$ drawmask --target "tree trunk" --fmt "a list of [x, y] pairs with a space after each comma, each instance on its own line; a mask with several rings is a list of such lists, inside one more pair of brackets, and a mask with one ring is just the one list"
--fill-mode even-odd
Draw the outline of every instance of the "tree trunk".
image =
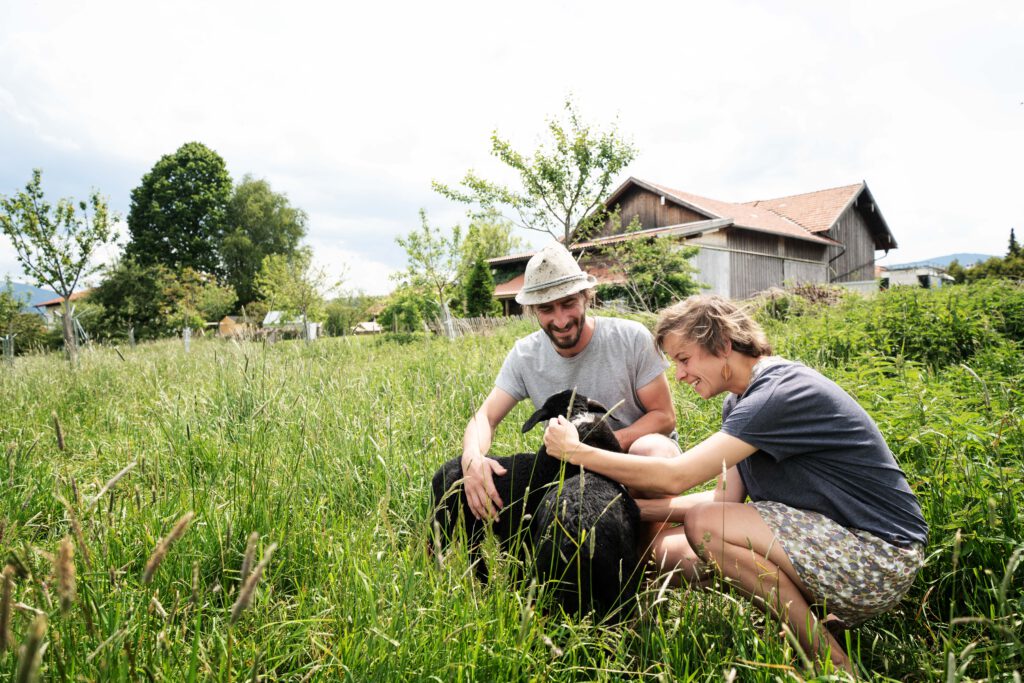
[[73, 364], [77, 359], [77, 342], [71, 312], [70, 293], [64, 297], [64, 312], [62, 318], [62, 326], [66, 353], [69, 359]]

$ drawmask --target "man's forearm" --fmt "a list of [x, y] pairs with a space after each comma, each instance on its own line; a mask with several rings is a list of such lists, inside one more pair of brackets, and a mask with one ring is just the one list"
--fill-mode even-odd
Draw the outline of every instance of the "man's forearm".
[[489, 450], [493, 437], [493, 431], [485, 416], [478, 412], [471, 419], [467, 425], [464, 435], [463, 444], [462, 464], [464, 472], [468, 464], [474, 460], [483, 458]]

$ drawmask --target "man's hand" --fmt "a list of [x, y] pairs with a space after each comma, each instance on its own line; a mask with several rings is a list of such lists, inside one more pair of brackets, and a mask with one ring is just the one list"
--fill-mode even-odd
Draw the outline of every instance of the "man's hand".
[[497, 515], [497, 511], [503, 507], [503, 503], [493, 483], [493, 474], [503, 475], [507, 472], [496, 460], [485, 457], [491, 446], [495, 428], [516, 404], [517, 400], [495, 386], [487, 397], [481, 407], [468, 422], [463, 439], [463, 453], [461, 461], [464, 483], [464, 490], [470, 510], [476, 519], [494, 519]]
[[561, 460], [571, 462], [571, 456], [579, 449], [580, 441], [577, 428], [563, 416], [550, 419], [544, 435], [544, 444], [549, 455], [553, 456]]
[[498, 461], [486, 457], [472, 458], [468, 464], [463, 460], [464, 491], [471, 511], [476, 519], [485, 519], [492, 520], [497, 517], [497, 512], [503, 507], [503, 503], [493, 483], [493, 474], [504, 475], [507, 471]]

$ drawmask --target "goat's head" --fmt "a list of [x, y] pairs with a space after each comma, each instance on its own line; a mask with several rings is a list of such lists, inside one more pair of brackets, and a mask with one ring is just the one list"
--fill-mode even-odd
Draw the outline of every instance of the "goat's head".
[[560, 416], [566, 416], [581, 432], [586, 425], [594, 425], [602, 421], [603, 416], [608, 412], [607, 408], [600, 403], [590, 399], [574, 390], [569, 389], [550, 396], [539, 409], [530, 416], [523, 425], [522, 432], [526, 433], [539, 423]]

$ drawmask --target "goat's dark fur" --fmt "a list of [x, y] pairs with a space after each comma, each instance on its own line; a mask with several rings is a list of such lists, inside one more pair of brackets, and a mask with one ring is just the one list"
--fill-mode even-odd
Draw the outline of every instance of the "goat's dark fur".
[[[542, 579], [561, 579], [555, 594], [568, 612], [583, 614], [592, 608], [604, 615], [636, 592], [633, 579], [638, 563], [635, 545], [640, 516], [635, 503], [622, 486], [592, 472], [580, 479], [580, 468], [549, 456], [543, 446], [536, 452], [495, 458], [508, 472], [492, 478], [504, 506], [491, 527], [502, 548], [525, 560], [525, 550], [540, 540], [538, 570]], [[456, 535], [461, 516], [471, 558], [481, 581], [487, 581], [487, 569], [478, 553], [486, 523], [472, 517], [462, 486], [461, 458], [455, 458], [443, 464], [433, 477], [432, 488], [437, 550], [444, 549]], [[568, 389], [549, 398], [523, 425], [524, 434], [537, 424], [560, 415], [567, 415], [577, 428], [582, 442], [605, 450], [620, 451], [619, 442], [602, 416], [607, 408], [576, 393], [570, 412], [569, 402], [573, 392]], [[593, 530], [595, 543], [581, 555], [566, 552], [580, 529]], [[574, 587], [567, 583], [570, 571], [573, 576], [586, 574], [586, 582]], [[545, 521], [530, 520], [544, 505]], [[554, 487], [560, 480], [566, 482], [560, 495]], [[557, 516], [561, 530], [549, 529]], [[607, 573], [611, 565], [616, 567], [614, 574]]]
[[[505, 475], [493, 475], [494, 485], [504, 505], [490, 527], [504, 551], [513, 550], [522, 559], [525, 548], [529, 543], [530, 519], [547, 490], [547, 486], [565, 476], [574, 476], [580, 469], [549, 456], [543, 446], [535, 453], [526, 453], [494, 458], [507, 470]], [[442, 549], [454, 538], [462, 517], [471, 559], [476, 561], [477, 576], [482, 580], [487, 581], [487, 570], [479, 556], [479, 545], [482, 541], [486, 522], [473, 518], [463, 489], [461, 459], [457, 457], [443, 464], [435, 474], [432, 481], [434, 521], [439, 537], [436, 541]], [[569, 400], [574, 392], [567, 390], [550, 397], [523, 423], [522, 430], [525, 434], [539, 423], [570, 412]], [[594, 413], [605, 413], [606, 409], [598, 403], [576, 394], [569, 417], [581, 430], [590, 431], [584, 423], [595, 423], [587, 417]], [[613, 433], [607, 429], [612, 441], [618, 446]], [[603, 438], [605, 430], [598, 430]]]
[[583, 472], [565, 480], [561, 488], [551, 488], [541, 500], [532, 522], [537, 572], [540, 580], [552, 588], [555, 600], [568, 613], [582, 616], [593, 611], [596, 618], [620, 619], [632, 611], [635, 596], [642, 579], [642, 569], [637, 545], [640, 527], [640, 514], [636, 503], [622, 485], [595, 472]]

